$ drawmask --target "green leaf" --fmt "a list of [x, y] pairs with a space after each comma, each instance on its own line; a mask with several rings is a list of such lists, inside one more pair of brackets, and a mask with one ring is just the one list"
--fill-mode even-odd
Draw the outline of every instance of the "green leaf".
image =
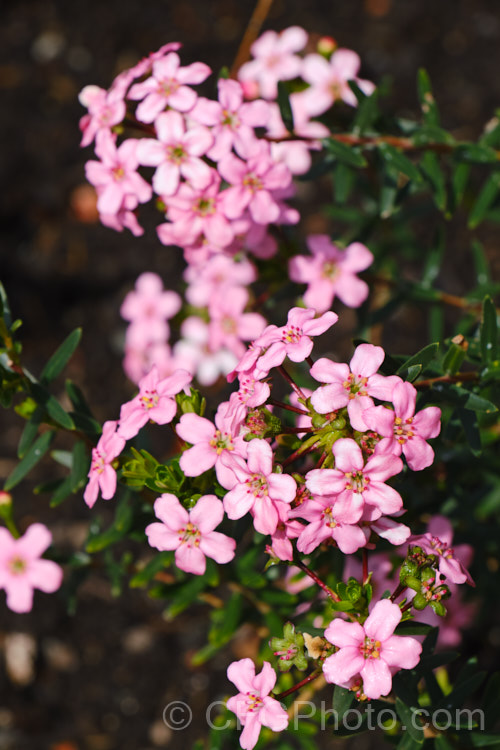
[[437, 704], [436, 709], [443, 709], [447, 711], [451, 711], [461, 707], [465, 700], [470, 697], [473, 692], [483, 683], [487, 673], [484, 671], [480, 671], [466, 679], [457, 683], [451, 693], [446, 696], [444, 696], [441, 702]]
[[383, 143], [377, 146], [380, 153], [381, 153], [385, 163], [390, 167], [406, 175], [411, 180], [418, 182], [422, 182], [422, 176], [419, 170], [407, 156], [401, 151], [386, 143]]
[[417, 82], [418, 94], [425, 124], [435, 126], [439, 126], [439, 116], [437, 106], [433, 94], [429, 76], [426, 70], [422, 68], [418, 71]]
[[459, 371], [467, 352], [467, 342], [464, 341], [462, 336], [459, 344], [452, 340], [448, 349], [443, 359], [442, 365], [443, 369], [446, 374], [453, 375]]
[[170, 565], [173, 559], [173, 552], [169, 551], [165, 552], [160, 552], [137, 573], [132, 577], [129, 583], [131, 588], [143, 588], [153, 579], [156, 574]]
[[4, 286], [0, 281], [0, 308], [1, 310], [0, 317], [3, 317], [6, 326], [9, 330], [12, 324], [12, 319], [10, 307], [7, 295]]
[[457, 414], [462, 424], [467, 442], [473, 455], [478, 456], [482, 453], [481, 436], [476, 413], [468, 409], [459, 408], [457, 410]]
[[401, 719], [403, 731], [407, 732], [409, 735], [418, 746], [422, 745], [424, 741], [424, 735], [423, 726], [418, 717], [418, 713], [419, 709], [415, 709], [406, 705], [398, 696], [396, 699], [396, 711]]
[[75, 492], [83, 487], [86, 483], [89, 469], [90, 461], [89, 457], [87, 453], [87, 449], [84, 441], [78, 441], [74, 446], [72, 452], [72, 460], [71, 473], [69, 478], [72, 492]]
[[357, 148], [345, 144], [332, 137], [323, 141], [323, 144], [329, 153], [335, 157], [340, 162], [349, 166], [361, 168], [367, 166], [367, 161]]
[[439, 734], [434, 738], [434, 742], [435, 750], [455, 750], [454, 746], [448, 740], [443, 734]]
[[36, 436], [45, 411], [42, 407], [38, 406], [33, 413], [23, 430], [18, 446], [17, 453], [19, 458], [23, 457], [33, 442]]
[[332, 707], [335, 713], [338, 722], [340, 722], [345, 714], [349, 709], [353, 702], [354, 698], [354, 694], [352, 690], [336, 685], [334, 689]]
[[19, 483], [41, 459], [47, 452], [55, 436], [55, 432], [51, 430], [41, 434], [9, 476], [4, 485], [4, 490], [9, 491]]
[[77, 328], [69, 335], [48, 361], [43, 370], [40, 377], [41, 382], [46, 385], [57, 377], [62, 371], [76, 349], [80, 341], [82, 333], [82, 328]]
[[355, 181], [356, 174], [348, 165], [341, 163], [337, 163], [334, 170], [334, 184], [335, 202], [339, 205], [343, 205], [349, 197], [352, 188]]
[[433, 189], [433, 198], [435, 203], [439, 210], [443, 212], [446, 208], [447, 197], [445, 180], [437, 154], [431, 151], [427, 151], [422, 158], [420, 164], [421, 170]]
[[451, 185], [453, 201], [453, 210], [456, 210], [462, 202], [470, 173], [470, 165], [466, 163], [459, 163], [454, 166], [451, 181]]
[[[353, 124], [352, 132], [356, 135], [361, 135], [374, 124], [379, 114], [378, 107], [378, 91], [376, 88], [370, 96], [363, 95], [363, 99], [357, 101], [359, 102], [355, 118]], [[348, 82], [352, 89], [353, 82]]]
[[33, 397], [37, 402], [39, 404], [44, 407], [47, 413], [51, 418], [55, 422], [64, 428], [70, 430], [74, 429], [74, 423], [69, 415], [58, 402], [56, 398], [51, 395], [43, 386], [37, 383], [31, 383], [31, 392]]
[[290, 133], [293, 133], [294, 129], [294, 122], [292, 109], [286, 84], [282, 81], [278, 81], [278, 94], [277, 99], [281, 117], [285, 126]]
[[439, 349], [439, 341], [428, 345], [406, 360], [398, 369], [396, 374], [401, 375], [406, 370], [415, 365], [420, 365], [422, 370], [437, 356]]
[[52, 495], [50, 502], [50, 507], [53, 508], [58, 506], [72, 494], [72, 488], [71, 477], [66, 477], [59, 485]]
[[464, 408], [487, 413], [494, 413], [498, 410], [495, 404], [471, 391], [457, 385], [446, 386], [446, 384], [436, 383], [432, 385], [432, 390], [442, 394], [452, 402], [458, 404]]
[[500, 172], [493, 172], [488, 176], [473, 206], [469, 216], [468, 225], [469, 229], [473, 229], [481, 223], [498, 195], [500, 188]]
[[93, 418], [91, 410], [80, 388], [70, 380], [68, 379], [65, 384], [67, 394], [75, 410], [76, 411], [89, 417]]
[[96, 534], [91, 533], [86, 545], [86, 552], [91, 553], [96, 553], [118, 542], [125, 537], [132, 525], [133, 513], [133, 508], [129, 501], [129, 496], [127, 493], [119, 502], [116, 508], [116, 515], [112, 526], [102, 533]]
[[495, 305], [490, 297], [486, 296], [483, 302], [482, 317], [480, 333], [480, 338], [482, 357], [485, 364], [493, 363], [498, 358], [498, 338], [497, 315]]
[[422, 747], [422, 743], [411, 736], [409, 732], [404, 732], [397, 746], [396, 750], [418, 750]]
[[471, 247], [476, 273], [476, 278], [478, 285], [483, 285], [487, 283], [491, 280], [489, 265], [482, 243], [477, 240], [471, 242]]
[[500, 732], [487, 734], [482, 732], [459, 732], [460, 747], [487, 747], [496, 746], [497, 750], [500, 748]]
[[458, 146], [455, 150], [455, 157], [463, 161], [471, 163], [498, 163], [499, 159], [496, 150], [488, 145], [472, 143], [469, 143]]

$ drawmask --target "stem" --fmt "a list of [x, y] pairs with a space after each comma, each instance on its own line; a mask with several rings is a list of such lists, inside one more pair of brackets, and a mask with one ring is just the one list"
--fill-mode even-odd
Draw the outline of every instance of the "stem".
[[415, 388], [420, 389], [432, 387], [436, 383], [460, 383], [466, 381], [474, 381], [479, 379], [479, 372], [465, 372], [463, 373], [459, 373], [455, 375], [446, 375], [419, 381], [418, 381], [413, 384]]
[[253, 43], [256, 39], [265, 20], [270, 10], [272, 4], [272, 0], [259, 0], [249, 21], [241, 42], [235, 59], [230, 72], [230, 78], [235, 79], [238, 71], [242, 64], [248, 60], [250, 56], [250, 49]]
[[[319, 442], [319, 440], [315, 440], [315, 442], [310, 445], [307, 444], [307, 442], [305, 443], [284, 460], [281, 464], [283, 468], [284, 468], [301, 456], [311, 452], [314, 450]], [[314, 439], [317, 436], [313, 436]]]
[[316, 669], [315, 671], [295, 685], [279, 694], [274, 695], [274, 699], [279, 701], [285, 697], [295, 692], [314, 680], [318, 678], [322, 673], [322, 669]]
[[154, 126], [143, 123], [139, 121], [134, 117], [130, 115], [126, 115], [123, 121], [123, 123], [132, 127], [151, 136], [156, 137], [156, 132]]
[[314, 364], [314, 361], [311, 356], [310, 356], [306, 358], [306, 360], [307, 364], [312, 368]]
[[269, 397], [267, 403], [276, 407], [285, 409], [292, 412], [303, 415], [310, 416], [309, 412], [305, 410], [285, 403]]
[[311, 431], [304, 427], [294, 427], [282, 426], [281, 429], [281, 434], [306, 434]]
[[412, 600], [408, 602], [401, 608], [401, 613], [403, 613], [408, 610], [413, 606], [413, 600]]
[[369, 573], [368, 572], [368, 557], [366, 549], [363, 549], [362, 552], [363, 577], [363, 584], [364, 586], [367, 582]]
[[303, 562], [299, 561], [293, 563], [315, 581], [316, 584], [332, 599], [337, 602], [341, 601], [340, 597], [331, 589], [318, 577], [316, 573], [306, 566]]
[[391, 602], [394, 602], [396, 598], [401, 595], [402, 592], [407, 588], [406, 585], [400, 582], [397, 586], [393, 593], [391, 594], [390, 599]]
[[[365, 136], [359, 136], [349, 133], [330, 133], [329, 139], [352, 146], [375, 146], [386, 143], [404, 151], [423, 151], [430, 150], [439, 153], [447, 153], [451, 152], [463, 143], [448, 144], [440, 142], [430, 142], [417, 145], [409, 138], [387, 135]], [[265, 139], [271, 142], [283, 142], [289, 140], [297, 140], [297, 136], [293, 134], [281, 137], [275, 137], [267, 136]], [[317, 140], [317, 138], [310, 136], [300, 136], [300, 140]]]
[[294, 391], [299, 398], [306, 400], [306, 398], [304, 394], [287, 371], [285, 369], [281, 364], [277, 369]]
[[320, 469], [325, 460], [327, 456], [327, 451], [323, 452], [318, 461], [315, 467], [315, 469]]

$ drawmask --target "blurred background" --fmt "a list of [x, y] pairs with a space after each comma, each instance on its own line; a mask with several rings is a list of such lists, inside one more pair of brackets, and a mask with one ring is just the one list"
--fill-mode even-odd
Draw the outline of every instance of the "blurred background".
[[[3, 3], [0, 10], [0, 141], [2, 145], [0, 208], [0, 277], [8, 292], [15, 317], [23, 318], [24, 363], [36, 373], [70, 330], [83, 325], [83, 342], [66, 373], [83, 388], [100, 421], [116, 417], [120, 404], [134, 392], [121, 370], [121, 347], [125, 326], [119, 315], [120, 303], [141, 271], [158, 271], [170, 288], [183, 271], [182, 256], [160, 245], [152, 228], [141, 238], [114, 232], [98, 224], [84, 177], [84, 162], [92, 156], [91, 149], [80, 150], [78, 121], [84, 112], [76, 97], [83, 86], [91, 83], [107, 88], [116, 74], [168, 41], [181, 41], [183, 63], [202, 60], [216, 71], [232, 63], [253, 9], [253, 3], [233, 0], [104, 0], [21, 0]], [[161, 608], [136, 591], [115, 602], [106, 583], [97, 578], [85, 586], [74, 618], [56, 597], [36, 597], [34, 613], [20, 617], [0, 608], [0, 750], [151, 750], [156, 747], [189, 747], [199, 734], [197, 728], [175, 736], [161, 721], [163, 706], [172, 699], [188, 699], [195, 713], [229, 689], [224, 676], [229, 659], [225, 651], [210, 664], [210, 671], [191, 669], [188, 655], [203, 643], [205, 622], [190, 615], [170, 623], [160, 619]], [[402, 116], [417, 113], [416, 72], [422, 66], [428, 69], [446, 128], [460, 138], [476, 139], [500, 102], [499, 58], [500, 14], [497, 0], [336, 0], [275, 0], [263, 28], [279, 30], [298, 23], [313, 35], [332, 35], [340, 46], [355, 49], [362, 58], [361, 76], [376, 82], [391, 78], [393, 89], [386, 106]], [[76, 497], [56, 512], [47, 513], [43, 499], [28, 496], [15, 498], [24, 512], [20, 525], [44, 519], [53, 530], [56, 544], [71, 546], [84, 540], [90, 513]], [[2, 413], [0, 480], [12, 470], [21, 421]], [[251, 654], [253, 634], [242, 632], [230, 655], [237, 658]], [[499, 627], [487, 635], [494, 647], [500, 645]], [[368, 746], [362, 736], [355, 741], [358, 750]], [[498, 237], [486, 236], [485, 241], [495, 248]], [[209, 80], [205, 93], [216, 87]]]

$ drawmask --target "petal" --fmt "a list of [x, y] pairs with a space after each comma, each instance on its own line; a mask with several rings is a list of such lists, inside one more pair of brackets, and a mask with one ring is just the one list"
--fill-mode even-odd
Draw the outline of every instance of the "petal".
[[152, 523], [146, 527], [145, 532], [148, 538], [148, 543], [153, 547], [161, 551], [173, 550], [177, 548], [180, 544], [179, 536], [178, 532], [171, 531], [162, 523]]
[[230, 664], [227, 670], [227, 677], [237, 688], [242, 693], [248, 693], [252, 691], [253, 687], [253, 681], [255, 677], [255, 663], [249, 658], [245, 658]]
[[386, 599], [376, 602], [372, 611], [364, 624], [364, 629], [367, 636], [376, 640], [384, 641], [392, 635], [401, 618], [401, 611], [398, 605]]
[[357, 648], [364, 642], [364, 632], [362, 626], [357, 622], [346, 622], [337, 617], [325, 630], [325, 638], [334, 645], [341, 648], [350, 646], [351, 647]]
[[350, 472], [363, 470], [364, 462], [361, 449], [353, 439], [349, 438], [341, 438], [334, 443], [332, 450], [335, 457], [335, 463], [336, 469], [342, 472]]
[[15, 552], [28, 559], [32, 559], [40, 557], [50, 545], [52, 541], [52, 534], [42, 523], [33, 523], [27, 530], [24, 535], [15, 542]]
[[359, 647], [348, 646], [342, 648], [337, 652], [326, 659], [323, 665], [323, 671], [326, 681], [330, 683], [339, 684], [345, 683], [362, 669], [365, 663], [364, 657], [360, 654]]
[[208, 442], [214, 437], [215, 431], [215, 427], [213, 423], [206, 419], [195, 414], [184, 414], [181, 418], [176, 428], [176, 432], [181, 438], [189, 443], [194, 444], [200, 442]]
[[248, 448], [248, 467], [250, 472], [264, 475], [266, 477], [271, 474], [272, 470], [273, 455], [271, 447], [267, 441], [262, 439], [255, 439], [250, 441]]
[[376, 659], [370, 658], [364, 661], [364, 665], [360, 672], [363, 679], [363, 691], [368, 698], [376, 699], [383, 695], [388, 695], [392, 687], [392, 678], [390, 670], [385, 661], [381, 658]]
[[316, 380], [322, 383], [332, 383], [337, 382], [341, 384], [346, 381], [350, 373], [348, 365], [344, 363], [337, 363], [325, 358], [320, 358], [315, 362], [310, 371], [311, 376]]
[[[198, 443], [191, 448], [185, 451], [181, 456], [179, 464], [181, 468], [187, 476], [198, 476], [213, 467], [217, 460], [217, 452], [206, 443]], [[178, 430], [180, 425], [176, 426]]]
[[62, 582], [63, 574], [62, 568], [54, 562], [50, 560], [42, 560], [35, 561], [29, 566], [27, 578], [31, 585], [47, 593], [51, 593], [57, 590], [60, 586]]
[[226, 563], [233, 559], [235, 555], [236, 544], [235, 540], [226, 535], [216, 531], [212, 531], [207, 534], [202, 535], [200, 542], [200, 548], [204, 555], [213, 559], [220, 564]]
[[340, 382], [320, 387], [311, 395], [311, 402], [315, 410], [321, 414], [326, 414], [335, 411], [344, 407], [349, 403], [349, 395], [347, 391]]
[[189, 523], [189, 513], [181, 504], [178, 498], [174, 495], [169, 493], [165, 493], [155, 501], [154, 508], [155, 514], [165, 525], [167, 529], [175, 532], [184, 527]]
[[205, 495], [200, 497], [195, 506], [191, 511], [189, 515], [189, 520], [204, 534], [212, 531], [222, 522], [224, 515], [224, 510], [222, 502], [214, 495]]
[[199, 547], [186, 543], [182, 543], [175, 553], [175, 560], [177, 567], [186, 572], [198, 575], [204, 575], [206, 568], [206, 560], [205, 556]]
[[422, 649], [421, 645], [416, 639], [406, 636], [405, 637], [393, 635], [386, 639], [382, 647], [382, 659], [390, 666], [394, 666], [406, 669], [413, 669], [419, 662]]
[[14, 584], [10, 584], [6, 587], [7, 599], [7, 606], [16, 613], [25, 613], [31, 610], [33, 602], [33, 588], [29, 583], [25, 576], [17, 578]]
[[385, 357], [385, 353], [382, 347], [376, 346], [369, 344], [361, 344], [356, 349], [350, 363], [351, 372], [362, 377], [368, 377], [377, 372]]
[[269, 662], [264, 661], [261, 673], [254, 678], [253, 682], [253, 686], [255, 690], [259, 691], [261, 697], [268, 695], [274, 687], [277, 677], [276, 673]]

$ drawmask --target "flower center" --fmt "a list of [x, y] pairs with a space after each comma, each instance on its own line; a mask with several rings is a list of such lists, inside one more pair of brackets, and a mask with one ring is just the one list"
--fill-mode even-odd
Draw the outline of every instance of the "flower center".
[[253, 173], [249, 171], [245, 176], [243, 180], [243, 185], [248, 188], [254, 193], [259, 190], [263, 189], [263, 183], [261, 179]]
[[359, 396], [368, 396], [368, 393], [366, 389], [366, 385], [368, 381], [368, 377], [364, 377], [350, 373], [347, 379], [343, 382], [343, 386], [349, 393], [349, 399], [351, 400]]
[[332, 280], [337, 276], [339, 271], [338, 266], [335, 262], [331, 261], [327, 261], [323, 266], [322, 273], [323, 277], [327, 279]]
[[175, 164], [179, 165], [186, 160], [187, 154], [184, 148], [181, 144], [173, 145], [168, 146], [166, 150], [167, 160]]
[[222, 112], [222, 119], [221, 124], [224, 126], [228, 126], [230, 129], [235, 130], [240, 127], [240, 121], [236, 113], [231, 112], [225, 108]]
[[415, 434], [411, 426], [414, 419], [411, 417], [403, 421], [400, 417], [396, 417], [394, 421], [394, 436], [398, 443], [402, 445], [408, 440], [410, 440]]
[[303, 330], [297, 326], [292, 325], [282, 331], [282, 341], [285, 343], [298, 343], [303, 335]]
[[381, 642], [372, 638], [366, 636], [363, 643], [360, 646], [360, 652], [364, 659], [376, 659], [380, 658], [380, 654]]
[[224, 316], [221, 321], [221, 326], [224, 332], [228, 334], [237, 334], [237, 326], [235, 320], [229, 316]]
[[92, 451], [92, 459], [91, 470], [100, 474], [104, 471], [105, 465], [105, 454], [100, 452], [96, 447]]
[[220, 430], [216, 430], [214, 436], [210, 442], [210, 446], [216, 449], [217, 455], [221, 455], [221, 453], [225, 450], [233, 451], [234, 447], [231, 435], [227, 432], [221, 432]]
[[248, 712], [255, 712], [259, 711], [263, 704], [262, 700], [257, 694], [253, 693], [247, 693], [247, 702]]
[[247, 486], [247, 494], [253, 493], [254, 497], [262, 498], [263, 497], [268, 496], [268, 487], [266, 479], [262, 475], [254, 474], [246, 480], [245, 483]]
[[345, 473], [346, 481], [345, 489], [358, 493], [362, 493], [367, 487], [369, 483], [369, 478], [364, 475], [362, 471], [358, 471], [354, 472], [349, 472]]
[[181, 527], [178, 531], [179, 536], [178, 538], [181, 544], [187, 544], [188, 548], [195, 547], [199, 547], [201, 536], [199, 529], [190, 522], [184, 527]]
[[167, 97], [174, 93], [178, 90], [179, 86], [179, 82], [172, 78], [166, 78], [159, 82], [158, 92], [163, 95]]
[[203, 197], [194, 203], [193, 209], [195, 213], [201, 216], [206, 216], [214, 214], [216, 210], [215, 203], [215, 198], [210, 198]]
[[122, 165], [118, 165], [112, 169], [112, 173], [113, 177], [116, 182], [119, 182], [124, 179], [125, 175], [125, 171]]
[[453, 548], [449, 548], [447, 543], [441, 540], [437, 537], [432, 537], [431, 541], [431, 545], [435, 552], [437, 554], [447, 559], [453, 558], [454, 551]]
[[338, 525], [337, 521], [333, 518], [333, 510], [331, 506], [328, 506], [323, 512], [323, 519], [325, 520], [326, 526], [333, 529], [334, 528]]
[[15, 556], [9, 560], [8, 564], [8, 568], [13, 575], [20, 575], [24, 573], [27, 567], [27, 564], [25, 560], [18, 556]]
[[148, 410], [154, 408], [158, 406], [159, 400], [159, 396], [155, 390], [150, 391], [146, 391], [140, 398], [142, 408]]

